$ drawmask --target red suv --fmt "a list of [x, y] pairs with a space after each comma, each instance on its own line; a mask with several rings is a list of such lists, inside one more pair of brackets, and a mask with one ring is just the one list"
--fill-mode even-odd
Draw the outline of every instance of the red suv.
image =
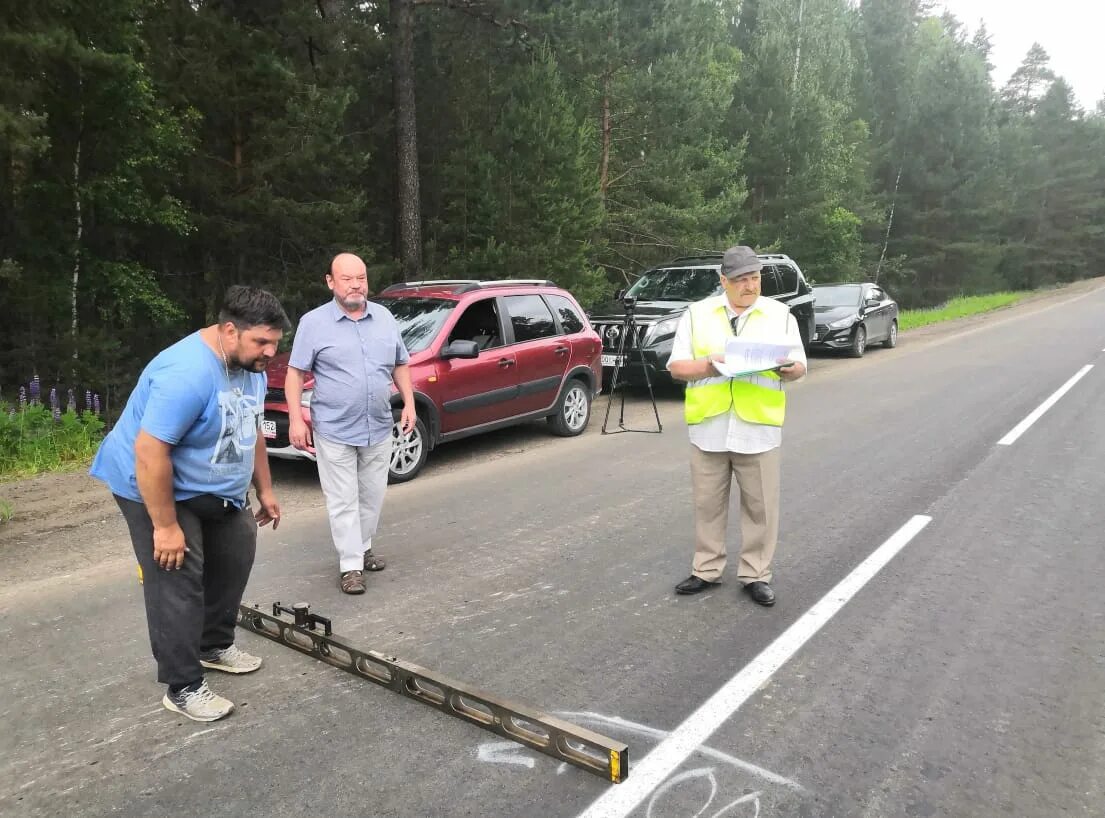
[[[566, 437], [580, 434], [588, 423], [592, 400], [601, 386], [601, 341], [572, 295], [547, 280], [487, 281], [411, 281], [387, 287], [373, 299], [394, 314], [408, 350], [418, 416], [415, 428], [404, 437], [396, 422], [390, 476], [392, 483], [413, 479], [423, 467], [430, 452], [437, 444], [526, 421], [545, 417], [554, 433]], [[286, 353], [273, 360], [267, 371], [269, 384], [263, 430], [270, 456], [288, 458], [313, 458], [313, 454], [293, 448], [288, 441], [287, 405], [283, 389], [288, 357]], [[308, 423], [313, 381], [307, 378], [302, 401]], [[393, 385], [392, 402], [396, 420], [399, 416], [400, 398]]]

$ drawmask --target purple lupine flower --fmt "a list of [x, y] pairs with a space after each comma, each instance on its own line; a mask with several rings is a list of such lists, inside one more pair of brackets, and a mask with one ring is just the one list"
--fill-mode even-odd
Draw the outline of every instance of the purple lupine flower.
[[14, 418], [16, 415], [16, 410], [14, 406], [10, 406], [8, 412], [10, 417]]
[[19, 391], [19, 403], [21, 410], [26, 408], [27, 404], [27, 394], [25, 386], [20, 386]]
[[56, 387], [52, 387], [49, 394], [49, 401], [51, 408], [55, 410], [58, 409], [59, 404], [58, 401], [57, 391]]
[[101, 408], [100, 397], [98, 393], [93, 395], [93, 410], [98, 416], [101, 412]]
[[40, 402], [41, 394], [41, 386], [39, 377], [35, 374], [30, 384], [30, 399], [32, 404]]
[[91, 411], [93, 407], [92, 396], [91, 391], [86, 389], [85, 396], [86, 407], [86, 411]]
[[60, 406], [54, 405], [52, 409], [52, 413], [55, 423], [60, 423], [62, 414], [61, 411]]
[[66, 411], [76, 413], [77, 408], [75, 394], [73, 389], [68, 389], [68, 395], [67, 406]]

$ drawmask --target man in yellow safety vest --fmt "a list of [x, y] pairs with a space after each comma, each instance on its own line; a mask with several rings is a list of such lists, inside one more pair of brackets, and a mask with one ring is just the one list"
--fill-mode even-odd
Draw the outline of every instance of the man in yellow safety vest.
[[[755, 602], [768, 607], [774, 604], [771, 565], [778, 537], [780, 449], [786, 399], [781, 381], [796, 381], [806, 373], [806, 359], [796, 320], [784, 304], [760, 295], [762, 262], [750, 247], [736, 246], [725, 251], [719, 273], [723, 294], [696, 302], [681, 316], [668, 366], [673, 377], [686, 382], [685, 413], [691, 445], [692, 488], [695, 510], [695, 547], [692, 575], [675, 587], [678, 594], [696, 594], [718, 584], [726, 563], [726, 533], [732, 480], [735, 476], [740, 493], [741, 521], [741, 548], [738, 579]], [[787, 346], [790, 351], [778, 360], [778, 368], [739, 377], [727, 377], [714, 364], [724, 368], [726, 342], [732, 337]]]

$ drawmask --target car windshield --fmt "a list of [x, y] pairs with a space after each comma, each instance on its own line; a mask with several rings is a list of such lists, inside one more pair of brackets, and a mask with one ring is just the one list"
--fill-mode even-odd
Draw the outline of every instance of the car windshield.
[[817, 308], [834, 307], [851, 307], [860, 305], [861, 285], [851, 285], [823, 286], [814, 288], [815, 304]]
[[447, 299], [424, 297], [405, 297], [403, 298], [377, 298], [373, 300], [388, 309], [396, 319], [405, 345], [410, 353], [418, 352], [427, 348], [436, 336], [447, 317], [455, 307], [457, 302]]
[[719, 274], [715, 268], [664, 268], [647, 271], [627, 292], [626, 296], [634, 296], [641, 300], [696, 301], [720, 292]]

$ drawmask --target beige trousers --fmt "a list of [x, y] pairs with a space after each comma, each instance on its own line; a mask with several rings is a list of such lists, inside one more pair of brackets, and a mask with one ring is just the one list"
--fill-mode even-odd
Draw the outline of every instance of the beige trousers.
[[706, 581], [715, 582], [720, 579], [726, 564], [726, 537], [732, 480], [736, 479], [740, 495], [741, 525], [741, 546], [738, 580], [743, 584], [755, 581], [771, 582], [771, 564], [776, 547], [778, 529], [780, 467], [780, 447], [758, 454], [744, 454], [729, 452], [705, 452], [691, 444], [692, 489], [695, 511], [695, 549], [692, 574]]
[[339, 556], [339, 568], [341, 572], [363, 569], [365, 553], [372, 548], [372, 539], [376, 532], [386, 491], [393, 441], [391, 437], [374, 446], [355, 446], [328, 440], [316, 433], [314, 437], [320, 482], [326, 503], [333, 542]]

